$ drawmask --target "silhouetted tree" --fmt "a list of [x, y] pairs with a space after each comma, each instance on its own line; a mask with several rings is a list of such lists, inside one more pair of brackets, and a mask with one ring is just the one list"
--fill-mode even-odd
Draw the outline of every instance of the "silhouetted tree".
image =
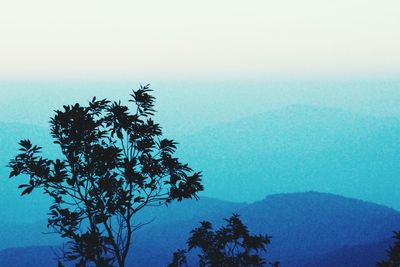
[[168, 265], [168, 267], [188, 267], [188, 265], [186, 255], [186, 250], [177, 250], [177, 251], [173, 253], [173, 258], [171, 264]]
[[400, 231], [395, 231], [394, 234], [393, 239], [395, 239], [393, 246], [388, 250], [388, 258], [390, 258], [386, 261], [383, 261], [378, 263], [377, 266], [382, 267], [399, 267], [400, 265]]
[[54, 201], [49, 210], [48, 226], [68, 240], [62, 260], [78, 262], [77, 266], [95, 265], [100, 266], [124, 266], [131, 242], [132, 232], [144, 224], [137, 221], [135, 214], [146, 206], [166, 204], [174, 200], [179, 201], [198, 196], [195, 194], [203, 189], [200, 172], [196, 172], [173, 156], [177, 142], [162, 137], [162, 128], [151, 119], [154, 114], [154, 100], [148, 85], [133, 92], [129, 101], [133, 104], [133, 113], [120, 102], [93, 99], [86, 107], [78, 104], [65, 106], [51, 119], [51, 135], [61, 148], [62, 158], [53, 160], [39, 156], [41, 148], [26, 140], [20, 142], [20, 154], [10, 161], [9, 165], [12, 169], [9, 176], [29, 175], [28, 183], [20, 185], [23, 195], [30, 193], [38, 187]]
[[[263, 257], [262, 253], [266, 253], [266, 248], [270, 241], [271, 236], [263, 235], [250, 235], [248, 229], [239, 218], [239, 215], [233, 214], [229, 219], [225, 219], [226, 225], [214, 231], [211, 223], [207, 221], [201, 222], [201, 226], [191, 231], [191, 236], [188, 241], [188, 251], [195, 250], [199, 250], [199, 266], [204, 267], [255, 267], [264, 266], [268, 264], [272, 266], [279, 266], [279, 262], [269, 263]], [[187, 267], [186, 250], [179, 250], [174, 253], [172, 262], [168, 267]]]

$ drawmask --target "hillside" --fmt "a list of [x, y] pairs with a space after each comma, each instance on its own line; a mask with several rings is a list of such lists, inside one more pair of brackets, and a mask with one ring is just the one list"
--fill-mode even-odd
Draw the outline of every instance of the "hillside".
[[206, 189], [205, 194], [232, 201], [257, 201], [266, 195], [289, 192], [307, 191], [311, 190], [338, 194], [379, 203], [400, 209], [400, 186], [398, 182], [400, 170], [400, 143], [397, 139], [400, 135], [400, 120], [394, 118], [376, 117], [356, 114], [340, 110], [310, 106], [291, 106], [286, 108], [211, 127], [190, 136], [180, 142], [179, 150], [183, 158], [195, 168], [203, 171]]
[[388, 248], [392, 245], [392, 240], [387, 239], [375, 243], [352, 246], [346, 246], [329, 253], [313, 258], [304, 260], [300, 260], [296, 262], [289, 262], [287, 266], [306, 267], [318, 267], [322, 266], [327, 267], [335, 267], [342, 266], [353, 267], [376, 266], [373, 264], [388, 258], [387, 257], [387, 252]]
[[[219, 124], [179, 140], [178, 154], [196, 170], [201, 170], [204, 175], [205, 191], [202, 195], [237, 202], [252, 202], [262, 199], [265, 195], [312, 190], [343, 195], [374, 202], [400, 209], [400, 186], [397, 182], [400, 177], [400, 143], [397, 138], [400, 134], [400, 121], [394, 118], [376, 117], [356, 114], [340, 110], [310, 106], [291, 106], [286, 108], [265, 113], [228, 123]], [[43, 219], [47, 211], [47, 202], [41, 195], [34, 193], [34, 197], [20, 198], [17, 187], [21, 182], [21, 178], [8, 180], [9, 169], [0, 167], [0, 192], [2, 196], [0, 200], [0, 217], [9, 222], [29, 219], [32, 222]], [[17, 142], [23, 138], [30, 138], [34, 143], [44, 146], [47, 155], [55, 155], [57, 151], [50, 138], [48, 129], [25, 124], [0, 123], [0, 142], [2, 149], [0, 155], [0, 166], [6, 166], [10, 158], [18, 152]]]
[[372, 203], [325, 193], [309, 192], [305, 193], [280, 194], [269, 196], [262, 201], [256, 202], [241, 210], [242, 217], [254, 232], [266, 232], [274, 237], [270, 251], [273, 258], [279, 259], [283, 262], [310, 258], [314, 258], [318, 255], [323, 255], [341, 248], [374, 243], [390, 239], [392, 235], [392, 231], [400, 227], [399, 213], [394, 210]]
[[[155, 209], [161, 209], [155, 221], [136, 233], [129, 260], [129, 266], [165, 266], [171, 257], [171, 253], [176, 249], [185, 247], [185, 242], [191, 229], [197, 226], [200, 220], [210, 220], [217, 226], [223, 223], [222, 217], [228, 217], [231, 212], [237, 212], [241, 214], [244, 221], [254, 233], [266, 233], [273, 236], [272, 243], [269, 247], [269, 259], [282, 261], [282, 266], [318, 266], [318, 262], [322, 262], [336, 253], [349, 256], [341, 258], [336, 258], [337, 266], [355, 266], [348, 263], [348, 257], [354, 252], [359, 257], [365, 253], [370, 256], [364, 259], [365, 266], [372, 266], [385, 255], [386, 245], [392, 234], [392, 230], [398, 229], [400, 222], [400, 213], [389, 208], [375, 204], [325, 193], [308, 192], [300, 193], [271, 195], [261, 201], [246, 205], [231, 203], [210, 199], [205, 199], [198, 202], [190, 201], [168, 207], [168, 213], [163, 206]], [[18, 255], [25, 249], [14, 249], [0, 252], [0, 262], [9, 259], [19, 260]], [[44, 257], [41, 253], [29, 253], [34, 257]], [[150, 218], [153, 215], [143, 215], [143, 219]], [[36, 249], [31, 247], [27, 253]], [[21, 267], [26, 266], [21, 261]], [[43, 258], [39, 259], [35, 261], [43, 261]]]

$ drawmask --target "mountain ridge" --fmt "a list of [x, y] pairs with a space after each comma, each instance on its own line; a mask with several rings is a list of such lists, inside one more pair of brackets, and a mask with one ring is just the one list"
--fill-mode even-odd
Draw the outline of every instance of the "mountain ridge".
[[223, 124], [197, 133], [181, 141], [178, 150], [180, 156], [185, 162], [190, 162], [192, 167], [203, 171], [206, 189], [204, 195], [209, 196], [219, 195], [219, 198], [234, 201], [255, 201], [267, 195], [282, 192], [315, 191], [339, 194], [379, 203], [399, 209], [400, 187], [396, 182], [399, 178], [400, 168], [400, 143], [396, 141], [400, 135], [400, 120], [392, 117], [376, 118], [366, 115], [355, 115], [348, 112], [336, 113], [336, 109], [323, 108], [325, 115], [321, 115], [321, 109], [307, 108], [305, 112], [297, 112], [299, 105], [287, 112], [279, 111], [272, 113], [266, 113], [243, 120]]
[[[171, 259], [172, 252], [179, 248], [183, 248], [191, 230], [198, 226], [200, 221], [209, 220], [216, 228], [224, 223], [223, 219], [234, 213], [239, 213], [243, 221], [249, 228], [252, 233], [272, 235], [272, 242], [268, 247], [268, 259], [281, 261], [283, 266], [318, 266], [317, 262], [323, 262], [337, 251], [343, 253], [345, 247], [351, 248], [349, 252], [342, 255], [350, 255], [356, 253], [360, 254], [369, 251], [362, 266], [374, 266], [375, 262], [382, 259], [386, 252], [381, 250], [389, 243], [392, 233], [400, 224], [400, 213], [390, 208], [377, 204], [346, 197], [331, 194], [315, 192], [299, 192], [301, 193], [279, 194], [267, 196], [262, 200], [253, 203], [240, 206], [235, 203], [219, 202], [214, 199], [207, 199], [202, 203], [202, 199], [177, 203], [167, 208], [160, 207], [154, 209], [160, 216], [156, 221], [136, 232], [134, 238], [135, 242], [128, 260], [130, 266], [152, 267], [165, 266]], [[0, 251], [0, 262], [15, 258], [13, 253], [24, 253], [22, 248], [7, 249], [7, 254], [3, 258], [4, 252]], [[345, 267], [354, 265], [348, 265], [348, 261], [343, 261], [344, 265], [336, 265]], [[179, 215], [178, 218], [168, 219], [168, 215], [174, 217]], [[181, 211], [191, 209], [189, 214]], [[24, 267], [29, 265], [6, 265]], [[164, 209], [159, 214], [156, 209]], [[37, 262], [44, 262], [41, 257]], [[316, 265], [307, 265], [308, 262]], [[31, 252], [36, 249], [31, 247]], [[27, 254], [35, 255], [33, 252]]]

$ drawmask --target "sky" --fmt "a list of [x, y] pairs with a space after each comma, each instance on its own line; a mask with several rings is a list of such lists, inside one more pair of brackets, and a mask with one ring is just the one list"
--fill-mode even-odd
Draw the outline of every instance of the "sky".
[[141, 1], [128, 0], [114, 1], [88, 0], [84, 1], [26, 0], [15, 0], [0, 2], [0, 80], [131, 80], [135, 81], [165, 79], [178, 80], [211, 79], [248, 79], [338, 77], [397, 77], [400, 71], [400, 0], [304, 0], [300, 1], [286, 0], [217, 0], [205, 0], [201, 1], [181, 0], [157, 1], [153, 0]]

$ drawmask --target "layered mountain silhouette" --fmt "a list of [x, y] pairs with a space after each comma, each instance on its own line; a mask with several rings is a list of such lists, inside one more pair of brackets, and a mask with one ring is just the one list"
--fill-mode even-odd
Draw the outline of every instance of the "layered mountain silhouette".
[[400, 120], [395, 118], [366, 116], [335, 109], [310, 106], [291, 106], [286, 108], [211, 127], [180, 141], [179, 149], [183, 158], [195, 168], [203, 171], [206, 190], [205, 195], [233, 201], [256, 201], [269, 194], [312, 190], [340, 194], [383, 204], [400, 209], [400, 184], [398, 183], [400, 171]]
[[304, 260], [292, 261], [288, 261], [287, 266], [297, 266], [301, 267], [316, 266], [332, 267], [345, 266], [359, 267], [370, 266], [377, 266], [373, 263], [376, 263], [379, 258], [379, 262], [388, 257], [385, 252], [392, 244], [392, 240], [382, 240], [382, 241], [374, 243], [362, 245], [350, 246], [346, 246], [329, 253], [309, 259]]
[[[252, 202], [261, 199], [266, 195], [272, 194], [313, 190], [321, 192], [335, 193], [382, 204], [400, 209], [400, 186], [398, 182], [400, 170], [400, 143], [397, 138], [400, 134], [400, 119], [388, 117], [378, 117], [356, 114], [336, 109], [299, 105], [269, 112], [227, 123], [220, 124], [179, 140], [178, 154], [196, 170], [200, 170], [204, 173], [205, 196], [237, 202]], [[28, 200], [19, 197], [19, 193], [16, 189], [20, 181], [16, 179], [7, 180], [9, 169], [5, 168], [10, 158], [17, 153], [18, 141], [23, 138], [31, 138], [33, 143], [44, 146], [47, 155], [55, 154], [58, 150], [52, 143], [48, 128], [20, 124], [0, 123], [0, 141], [1, 145], [0, 160], [0, 184], [0, 216], [12, 220], [26, 218], [27, 212], [31, 221], [40, 220], [47, 211], [47, 205], [38, 194]], [[32, 202], [36, 203], [28, 209], [21, 208]], [[11, 210], [9, 203], [16, 203]]]
[[[199, 225], [200, 220], [209, 220], [218, 226], [224, 223], [222, 218], [229, 216], [233, 212], [241, 214], [242, 219], [254, 233], [266, 233], [272, 236], [272, 243], [269, 247], [268, 258], [272, 260], [280, 260], [284, 266], [373, 266], [379, 260], [385, 258], [385, 251], [390, 243], [392, 231], [397, 229], [400, 224], [400, 213], [392, 209], [380, 205], [330, 194], [313, 192], [282, 194], [268, 196], [264, 200], [249, 204], [240, 204], [227, 202], [214, 199], [203, 198], [198, 201], [188, 201], [180, 203], [175, 203], [168, 207], [158, 207], [139, 215], [143, 222], [152, 220], [152, 223], [144, 227], [135, 234], [128, 266], [165, 266], [170, 261], [172, 252], [178, 248], [183, 248], [191, 229]], [[29, 247], [1, 250], [0, 255], [0, 262], [5, 266], [28, 266], [32, 262], [37, 262], [44, 266], [55, 266], [53, 250], [48, 247]], [[30, 233], [38, 239], [42, 238], [42, 233]], [[0, 235], [2, 245], [9, 242]], [[60, 241], [55, 238], [53, 245]], [[331, 265], [321, 264], [331, 262]], [[20, 244], [23, 245], [23, 237]]]
[[[179, 156], [196, 170], [202, 170], [204, 177], [205, 191], [200, 201], [186, 201], [165, 207], [143, 210], [139, 222], [151, 222], [135, 234], [128, 266], [164, 266], [170, 261], [172, 252], [178, 248], [184, 248], [189, 232], [203, 220], [209, 220], [218, 225], [224, 223], [223, 218], [235, 213], [241, 214], [243, 220], [254, 233], [266, 233], [273, 236], [268, 253], [270, 260], [280, 260], [283, 266], [374, 266], [376, 261], [383, 259], [391, 240], [392, 231], [400, 229], [400, 213], [386, 206], [400, 209], [400, 186], [398, 182], [400, 170], [400, 141], [400, 120], [396, 118], [375, 117], [351, 113], [339, 110], [309, 106], [292, 106], [286, 108], [211, 127], [182, 139], [178, 148]], [[28, 137], [34, 143], [45, 147], [46, 155], [54, 155], [58, 152], [49, 135], [49, 129], [29, 125], [0, 123], [0, 251], [0, 266], [54, 266], [55, 248], [63, 242], [55, 235], [44, 234], [49, 203], [40, 191], [21, 198], [17, 186], [23, 182], [19, 179], [8, 179], [7, 163], [18, 151], [18, 140]], [[317, 191], [326, 193], [307, 192]], [[337, 195], [352, 197], [345, 198]]]

